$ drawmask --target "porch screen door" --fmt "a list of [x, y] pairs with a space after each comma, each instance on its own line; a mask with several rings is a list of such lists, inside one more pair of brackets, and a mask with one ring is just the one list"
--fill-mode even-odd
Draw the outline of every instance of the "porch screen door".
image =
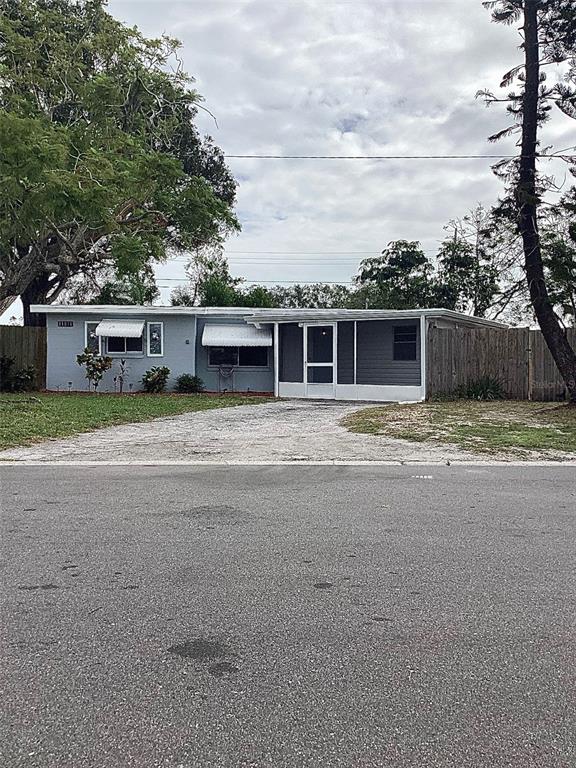
[[335, 398], [335, 373], [334, 369], [336, 337], [334, 324], [328, 325], [306, 325], [305, 332], [304, 357], [306, 378], [306, 396], [314, 398]]

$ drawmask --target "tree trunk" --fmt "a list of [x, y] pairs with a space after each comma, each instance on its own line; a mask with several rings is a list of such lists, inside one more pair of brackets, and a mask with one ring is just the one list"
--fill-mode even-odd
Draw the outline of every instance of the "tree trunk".
[[44, 327], [46, 324], [46, 315], [43, 313], [32, 313], [30, 310], [30, 304], [46, 303], [47, 295], [50, 288], [48, 282], [48, 276], [39, 276], [32, 281], [21, 295], [21, 299], [23, 306], [23, 312], [24, 326]]
[[569, 343], [556, 315], [546, 286], [537, 221], [538, 203], [536, 180], [536, 157], [538, 126], [540, 64], [539, 60], [538, 15], [540, 0], [524, 0], [524, 23], [525, 83], [523, 99], [522, 144], [516, 197], [519, 209], [518, 224], [523, 243], [526, 277], [532, 305], [543, 336], [567, 388], [571, 402], [576, 403], [576, 355]]

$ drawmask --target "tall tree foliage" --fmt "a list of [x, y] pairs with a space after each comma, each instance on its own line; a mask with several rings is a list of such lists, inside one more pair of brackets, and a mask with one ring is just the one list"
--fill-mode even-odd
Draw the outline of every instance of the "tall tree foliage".
[[276, 285], [269, 289], [275, 306], [282, 308], [348, 308], [353, 293], [344, 285], [317, 283], [308, 284], [297, 284], [289, 286]]
[[[502, 81], [502, 87], [516, 86], [508, 96], [508, 111], [514, 119], [513, 124], [491, 137], [492, 141], [516, 132], [520, 133], [520, 157], [513, 165], [499, 164], [495, 170], [509, 181], [513, 193], [508, 205], [515, 219], [523, 244], [525, 276], [532, 306], [547, 344], [566, 385], [571, 402], [576, 402], [576, 355], [569, 343], [554, 309], [549, 282], [546, 277], [539, 226], [539, 216], [545, 180], [538, 176], [537, 159], [539, 144], [539, 126], [549, 118], [554, 104], [570, 117], [576, 118], [576, 14], [573, 0], [495, 0], [483, 4], [492, 11], [494, 22], [509, 24], [521, 21], [523, 62], [506, 73]], [[563, 80], [549, 84], [543, 67], [548, 65], [562, 65], [564, 73]], [[489, 92], [482, 92], [488, 101], [498, 100]]]
[[433, 287], [433, 265], [422, 250], [419, 242], [415, 241], [398, 240], [390, 242], [381, 256], [362, 260], [356, 280], [358, 289], [354, 304], [363, 304], [368, 308], [373, 308], [375, 304], [391, 309], [401, 309], [422, 308], [434, 306], [436, 297]]
[[0, 0], [0, 301], [21, 295], [27, 324], [43, 319], [30, 316], [30, 303], [54, 301], [75, 276], [111, 269], [117, 279], [136, 274], [170, 254], [220, 242], [228, 231], [239, 227], [231, 209], [236, 187], [219, 150], [209, 138], [201, 140], [193, 122], [201, 103], [190, 78], [178, 65], [178, 41], [165, 37], [151, 41], [112, 18], [104, 9], [104, 0]]
[[234, 306], [237, 302], [238, 288], [244, 280], [231, 276], [228, 262], [221, 248], [217, 247], [206, 247], [196, 249], [186, 266], [186, 273], [188, 280], [188, 285], [178, 287], [171, 292], [171, 305], [190, 306]]
[[495, 253], [490, 241], [491, 228], [487, 211], [480, 205], [462, 218], [453, 221], [445, 228], [453, 231], [453, 236], [445, 239], [441, 244], [437, 258], [438, 272], [436, 279], [436, 286], [437, 305], [477, 316], [484, 317], [493, 304], [499, 289], [499, 270]]

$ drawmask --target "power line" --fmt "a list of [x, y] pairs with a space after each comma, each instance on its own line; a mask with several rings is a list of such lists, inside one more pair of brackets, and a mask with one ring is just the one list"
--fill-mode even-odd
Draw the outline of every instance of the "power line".
[[229, 250], [225, 252], [228, 254], [263, 254], [267, 255], [272, 254], [303, 254], [307, 255], [342, 254], [376, 254], [380, 255], [381, 251], [377, 249], [373, 250], [367, 251], [290, 251], [269, 251], [265, 250], [251, 251]]
[[[381, 256], [382, 249], [371, 251], [225, 251], [223, 255], [227, 256], [230, 254], [240, 254], [243, 258], [231, 259], [231, 261], [244, 261], [243, 256], [351, 256]], [[175, 256], [169, 261], [191, 261], [195, 257], [191, 256]]]
[[[526, 157], [535, 157], [532, 155], [484, 155], [478, 154], [444, 155], [440, 154], [430, 155], [284, 155], [262, 154], [229, 154], [225, 153], [225, 157], [229, 159], [304, 160], [465, 160], [478, 159], [487, 160], [520, 159]], [[556, 154], [554, 155], [535, 155], [536, 159], [569, 159], [574, 156], [568, 155], [564, 156]]]
[[[300, 284], [315, 284], [346, 285], [355, 285], [354, 281], [338, 281], [316, 280], [263, 280], [243, 278], [244, 282], [248, 284]], [[165, 282], [169, 281], [174, 282], [188, 282], [187, 278], [161, 278], [161, 281]], [[170, 288], [171, 286], [162, 285], [160, 281], [156, 285], [161, 288]]]
[[[257, 264], [276, 266], [295, 266], [299, 267], [316, 264], [323, 266], [334, 265], [341, 265], [345, 266], [350, 264], [355, 265], [362, 260], [358, 257], [343, 258], [337, 259], [331, 258], [321, 259], [318, 257], [310, 259], [306, 258], [296, 259], [245, 259], [240, 261], [232, 259], [229, 260], [229, 266], [233, 266], [240, 267], [252, 264]], [[184, 261], [178, 263], [184, 265]]]
[[230, 267], [242, 267], [252, 265], [274, 265], [280, 267], [296, 267], [300, 268], [308, 266], [336, 266], [336, 265], [345, 267], [350, 265], [354, 266], [358, 264], [358, 260], [323, 261], [313, 261], [308, 260], [299, 262], [295, 261], [285, 261], [257, 260], [259, 261], [251, 260], [252, 261], [234, 262], [230, 261]]

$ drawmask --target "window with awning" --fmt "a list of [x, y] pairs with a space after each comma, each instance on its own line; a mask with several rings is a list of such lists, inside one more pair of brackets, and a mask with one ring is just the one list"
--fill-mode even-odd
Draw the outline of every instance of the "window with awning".
[[107, 354], [118, 355], [143, 352], [143, 339], [144, 321], [126, 320], [113, 320], [107, 319], [102, 321], [95, 327], [95, 336], [105, 339], [105, 345]]
[[96, 327], [95, 332], [96, 336], [109, 337], [138, 338], [142, 336], [144, 325], [144, 321], [116, 320], [102, 320]]
[[272, 330], [264, 328], [256, 328], [255, 326], [247, 325], [206, 324], [203, 331], [202, 338], [202, 346], [207, 347], [272, 347]]
[[269, 367], [269, 349], [272, 345], [272, 330], [248, 325], [205, 324], [202, 336], [202, 345], [208, 348], [208, 365], [221, 368], [238, 367]]

